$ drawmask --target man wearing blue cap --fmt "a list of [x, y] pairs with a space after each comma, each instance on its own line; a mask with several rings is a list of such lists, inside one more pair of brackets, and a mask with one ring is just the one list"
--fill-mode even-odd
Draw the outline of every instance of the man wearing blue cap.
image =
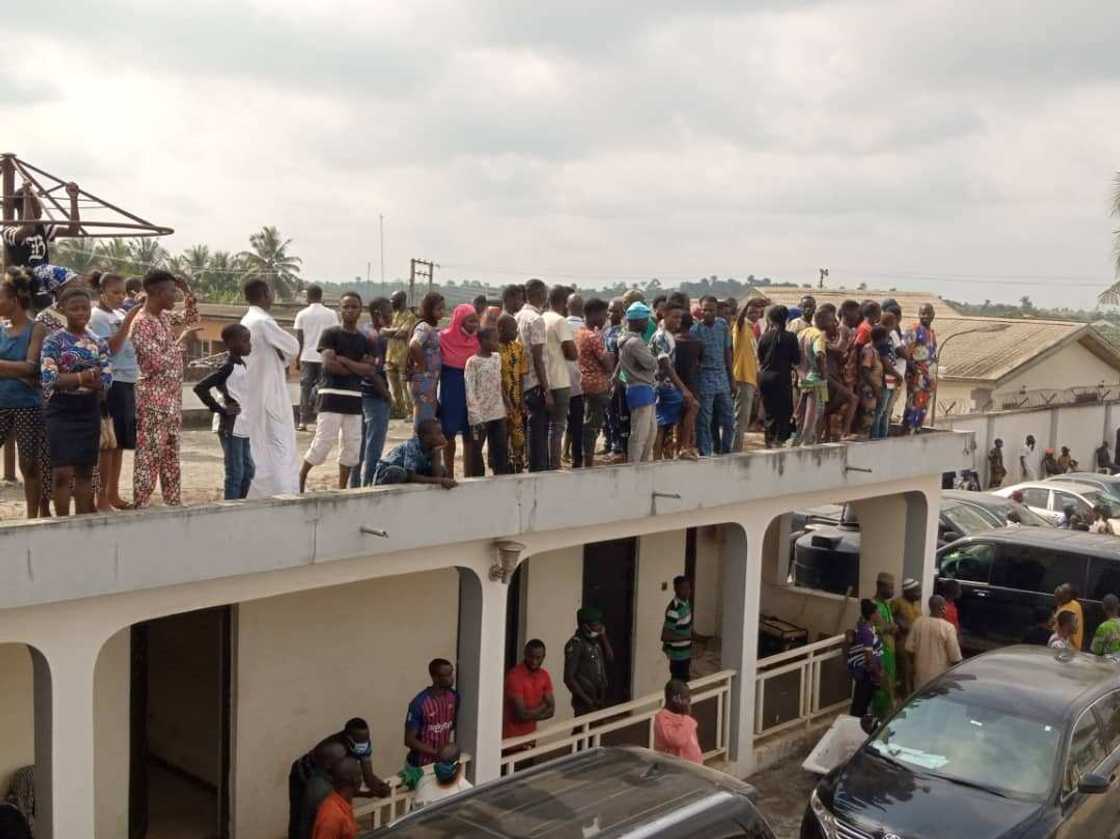
[[619, 341], [619, 368], [626, 376], [626, 399], [630, 414], [630, 430], [627, 455], [628, 462], [634, 463], [652, 460], [653, 446], [656, 435], [655, 396], [655, 379], [658, 363], [644, 336], [652, 312], [645, 303], [638, 301], [631, 304], [626, 311], [627, 331]]

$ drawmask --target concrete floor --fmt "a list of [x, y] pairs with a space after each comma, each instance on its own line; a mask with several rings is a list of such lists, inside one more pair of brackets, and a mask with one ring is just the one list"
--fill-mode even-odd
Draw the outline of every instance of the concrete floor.
[[791, 755], [770, 768], [754, 774], [746, 779], [758, 789], [759, 795], [756, 804], [778, 839], [799, 839], [801, 820], [812, 790], [820, 777], [802, 769], [801, 764], [811, 750], [810, 746]]

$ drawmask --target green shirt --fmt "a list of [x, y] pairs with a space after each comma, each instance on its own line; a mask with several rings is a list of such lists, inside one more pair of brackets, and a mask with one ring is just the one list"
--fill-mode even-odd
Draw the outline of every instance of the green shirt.
[[692, 637], [692, 610], [689, 602], [674, 598], [667, 607], [665, 614], [664, 630], [671, 633], [671, 637], [683, 639], [663, 642], [663, 650], [671, 661], [691, 659]]
[[1101, 623], [1097, 628], [1091, 643], [1091, 652], [1097, 656], [1111, 655], [1120, 653], [1120, 618], [1111, 618]]

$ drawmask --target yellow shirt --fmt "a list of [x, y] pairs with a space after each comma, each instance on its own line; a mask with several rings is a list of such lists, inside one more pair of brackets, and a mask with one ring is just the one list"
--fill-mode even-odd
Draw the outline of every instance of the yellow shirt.
[[732, 372], [736, 383], [748, 383], [757, 387], [758, 381], [757, 371], [758, 367], [756, 344], [750, 320], [744, 320], [741, 326], [736, 326], [733, 330], [733, 365]]
[[1081, 604], [1077, 600], [1073, 600], [1059, 608], [1055, 614], [1055, 621], [1058, 614], [1064, 611], [1069, 611], [1074, 613], [1077, 618], [1077, 630], [1070, 637], [1070, 643], [1076, 651], [1083, 651], [1084, 627], [1084, 618]]

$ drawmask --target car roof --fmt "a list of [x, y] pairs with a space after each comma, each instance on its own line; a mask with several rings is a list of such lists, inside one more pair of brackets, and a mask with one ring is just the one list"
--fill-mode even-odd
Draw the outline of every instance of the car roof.
[[[998, 492], [1002, 497], [1006, 497], [1003, 493], [1009, 493], [1017, 490], [1029, 488], [1057, 489], [1053, 483], [1044, 481], [1032, 481], [1016, 484], [1002, 489]], [[1099, 487], [1094, 485], [1065, 481], [1061, 481], [1061, 490], [1077, 493], [1097, 493], [1101, 491]]]
[[1009, 499], [987, 493], [965, 490], [941, 490], [941, 496], [943, 500], [947, 499], [993, 509], [1006, 510], [1012, 505]]
[[645, 749], [627, 748], [595, 748], [555, 760], [540, 766], [488, 783], [428, 806], [372, 836], [436, 839], [449, 836], [500, 839], [546, 835], [551, 839], [579, 839], [586, 824], [596, 824], [596, 838], [624, 837], [655, 821], [669, 828], [673, 823], [723, 814], [750, 815], [760, 818], [748, 798], [754, 788], [726, 774]]
[[971, 699], [976, 698], [987, 707], [1009, 709], [1021, 714], [1053, 719], [1070, 717], [1102, 693], [1120, 687], [1120, 669], [1111, 661], [1086, 653], [1071, 653], [1037, 645], [1017, 645], [1003, 648], [968, 659], [925, 689], [940, 694], [955, 683]]
[[1120, 483], [1120, 476], [1109, 475], [1080, 471], [1078, 472], [1071, 472], [1053, 476], [1048, 480], [1059, 480], [1064, 482], [1071, 481], [1075, 482], [1079, 479], [1091, 481], [1099, 481], [1107, 483]]
[[1099, 556], [1120, 560], [1120, 540], [1117, 536], [1056, 528], [1023, 527], [995, 529], [965, 537], [952, 545], [959, 546], [967, 542], [979, 540], [990, 542], [1030, 545], [1051, 549]]

